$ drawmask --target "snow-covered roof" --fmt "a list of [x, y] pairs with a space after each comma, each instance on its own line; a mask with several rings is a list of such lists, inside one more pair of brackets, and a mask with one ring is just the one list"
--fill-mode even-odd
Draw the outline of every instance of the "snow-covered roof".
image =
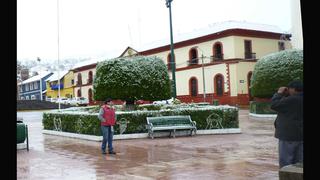
[[[273, 25], [262, 24], [243, 21], [239, 21], [229, 20], [231, 21], [226, 21], [214, 23], [204, 28], [196, 29], [191, 32], [182, 34], [174, 34], [173, 37], [174, 43], [180, 42], [212, 34], [230, 29], [241, 29], [252, 30], [268, 32], [284, 34], [289, 34], [278, 27]], [[139, 49], [139, 51], [143, 51], [163, 46], [171, 44], [169, 40], [168, 42], [169, 37], [166, 39], [164, 39], [156, 41], [151, 42], [144, 45]]]
[[39, 74], [28, 79], [20, 83], [19, 84], [19, 85], [28, 83], [32, 82], [37, 81], [50, 74], [52, 72], [46, 71], [42, 71], [44, 72], [39, 72]]
[[96, 64], [99, 62], [104, 60], [108, 58], [104, 57], [101, 57], [99, 58], [94, 58], [84, 61], [78, 63], [73, 66], [72, 69], [74, 69], [89, 65]]
[[65, 71], [67, 70], [63, 71], [60, 71], [59, 73], [59, 77], [61, 78], [58, 78], [58, 72], [54, 72], [46, 81], [51, 81], [49, 82], [56, 81], [64, 77], [69, 71]]

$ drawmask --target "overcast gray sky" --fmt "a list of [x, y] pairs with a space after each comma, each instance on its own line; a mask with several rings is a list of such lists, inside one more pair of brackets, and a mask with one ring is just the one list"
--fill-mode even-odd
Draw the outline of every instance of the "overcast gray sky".
[[[169, 11], [165, 4], [165, 0], [59, 0], [60, 31], [60, 59], [72, 58], [105, 57], [114, 57], [119, 56], [122, 52], [128, 46], [138, 49], [144, 44], [149, 43], [153, 41], [167, 38], [170, 44], [169, 17]], [[290, 31], [291, 25], [290, 10], [291, 12], [290, 0], [196, 0], [172, 0], [172, 7], [173, 29], [174, 33], [182, 33], [205, 27], [212, 23], [231, 20], [235, 20], [275, 25], [286, 31]], [[35, 60], [38, 56], [44, 61], [58, 60], [57, 5], [57, 0], [17, 0], [17, 57], [19, 61]]]

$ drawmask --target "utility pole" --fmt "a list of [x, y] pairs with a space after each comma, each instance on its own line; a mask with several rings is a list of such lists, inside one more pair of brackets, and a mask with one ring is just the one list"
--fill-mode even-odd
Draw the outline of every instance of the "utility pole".
[[205, 81], [204, 66], [204, 56], [202, 53], [201, 57], [202, 61], [202, 69], [203, 83], [203, 94], [204, 102], [206, 102], [206, 94], [205, 85]]

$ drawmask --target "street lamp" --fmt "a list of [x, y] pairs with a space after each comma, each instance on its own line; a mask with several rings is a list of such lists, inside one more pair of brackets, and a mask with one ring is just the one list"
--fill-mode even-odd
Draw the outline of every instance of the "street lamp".
[[171, 42], [170, 46], [171, 52], [170, 62], [172, 70], [173, 87], [173, 92], [172, 96], [175, 100], [176, 96], [176, 84], [175, 69], [176, 69], [174, 59], [173, 41], [172, 24], [171, 6], [171, 4], [172, 0], [166, 0], [166, 4], [167, 8], [169, 8], [170, 27], [170, 38]]
[[61, 101], [60, 92], [60, 72], [59, 70], [60, 66], [59, 68], [60, 63], [59, 62], [60, 57], [60, 53], [59, 38], [60, 40], [59, 36], [60, 38], [59, 33], [59, 0], [57, 0], [57, 37], [58, 53], [57, 51], [58, 59], [57, 57], [58, 61], [58, 106], [59, 112], [61, 108], [60, 99]]

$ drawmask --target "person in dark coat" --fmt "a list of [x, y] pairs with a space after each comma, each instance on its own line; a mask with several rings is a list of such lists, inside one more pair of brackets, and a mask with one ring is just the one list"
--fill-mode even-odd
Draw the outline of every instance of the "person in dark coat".
[[279, 139], [279, 164], [280, 168], [287, 165], [299, 163], [303, 163], [303, 82], [295, 80], [289, 83], [287, 87], [280, 87], [277, 92], [273, 95], [272, 100], [271, 108], [277, 112], [277, 117], [274, 124], [275, 128], [275, 137]]

